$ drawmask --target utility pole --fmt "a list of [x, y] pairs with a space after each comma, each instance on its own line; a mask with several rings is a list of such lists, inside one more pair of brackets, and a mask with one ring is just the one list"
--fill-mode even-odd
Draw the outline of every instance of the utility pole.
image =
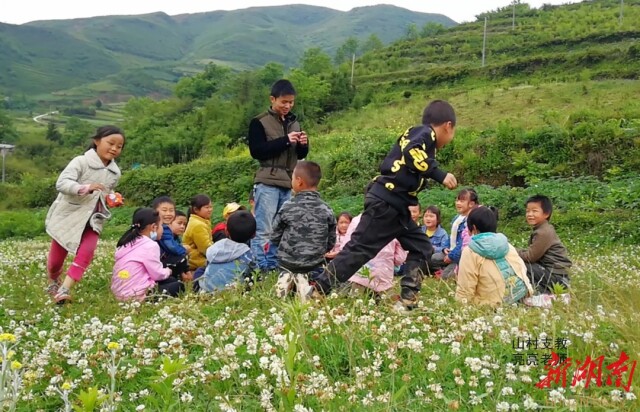
[[16, 146], [12, 145], [4, 144], [0, 144], [0, 152], [2, 156], [2, 183], [5, 183], [5, 159], [7, 154], [12, 152]]
[[624, 0], [621, 0], [620, 5], [619, 22], [620, 25], [622, 25], [623, 21], [623, 12]]
[[512, 30], [515, 30], [515, 12], [516, 0], [514, 0], [512, 4]]
[[352, 63], [351, 74], [351, 78], [350, 83], [352, 87], [353, 85], [354, 74], [355, 64], [355, 53], [353, 53], [352, 56]]
[[487, 27], [487, 17], [485, 17], [484, 26], [483, 42], [482, 53], [482, 67], [486, 66], [485, 65], [486, 47]]

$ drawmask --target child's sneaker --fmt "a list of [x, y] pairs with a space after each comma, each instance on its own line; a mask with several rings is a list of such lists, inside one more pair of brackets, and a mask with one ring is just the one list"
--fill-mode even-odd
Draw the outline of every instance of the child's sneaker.
[[46, 293], [51, 297], [54, 298], [58, 291], [62, 283], [58, 280], [55, 281], [50, 283], [49, 284], [46, 289]]
[[398, 299], [392, 307], [392, 310], [400, 314], [407, 314], [411, 313], [413, 309], [417, 306], [417, 302], [414, 300], [402, 299]]
[[286, 271], [282, 271], [279, 275], [278, 279], [276, 283], [276, 296], [280, 298], [285, 298], [289, 292], [292, 288], [294, 283], [294, 279], [291, 273]]
[[307, 302], [312, 295], [315, 290], [310, 284], [308, 280], [306, 275], [302, 274], [296, 274], [294, 277], [295, 284], [297, 293], [300, 299], [303, 304]]
[[64, 287], [61, 286], [53, 298], [56, 304], [63, 305], [63, 304], [71, 302], [71, 298], [70, 291]]

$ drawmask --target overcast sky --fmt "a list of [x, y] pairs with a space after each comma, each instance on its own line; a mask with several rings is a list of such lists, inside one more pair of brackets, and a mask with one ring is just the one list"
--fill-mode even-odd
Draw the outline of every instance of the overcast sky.
[[[107, 15], [118, 15], [141, 14], [162, 11], [170, 15], [211, 11], [238, 9], [257, 6], [268, 6], [298, 3], [322, 6], [345, 11], [358, 7], [383, 3], [390, 4], [416, 11], [443, 14], [459, 22], [475, 20], [476, 14], [510, 4], [511, 0], [392, 0], [385, 1], [365, 0], [327, 0], [313, 1], [249, 0], [217, 1], [205, 0], [88, 0], [2, 0], [3, 5], [0, 9], [0, 22], [15, 24], [20, 24], [35, 20], [66, 19]], [[539, 7], [543, 4], [562, 4], [577, 1], [565, 0], [532, 0], [527, 2], [533, 7]]]

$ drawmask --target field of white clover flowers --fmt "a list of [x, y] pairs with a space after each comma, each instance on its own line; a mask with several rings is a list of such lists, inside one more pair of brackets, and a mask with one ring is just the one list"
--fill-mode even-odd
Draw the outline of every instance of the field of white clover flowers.
[[[0, 409], [26, 411], [200, 411], [397, 411], [454, 410], [477, 411], [593, 410], [640, 410], [635, 382], [629, 382], [634, 362], [640, 358], [640, 246], [595, 249], [575, 244], [568, 245], [575, 263], [570, 305], [559, 303], [548, 309], [513, 306], [491, 310], [453, 303], [454, 283], [425, 279], [419, 308], [407, 317], [393, 313], [390, 298], [377, 303], [365, 297], [332, 296], [303, 306], [293, 299], [280, 301], [273, 296], [274, 279], [268, 279], [246, 294], [240, 288], [206, 296], [189, 293], [179, 299], [140, 303], [117, 303], [109, 290], [115, 243], [103, 240], [85, 279], [73, 290], [74, 303], [57, 308], [45, 293], [47, 244], [43, 241], [0, 241], [0, 355], [3, 364], [0, 379]], [[561, 377], [542, 390], [535, 385], [548, 375], [543, 364], [554, 351], [572, 360], [563, 386]], [[577, 369], [589, 356], [594, 366], [600, 358], [600, 381], [595, 368]], [[611, 369], [606, 367], [619, 360], [623, 351], [630, 358]]]

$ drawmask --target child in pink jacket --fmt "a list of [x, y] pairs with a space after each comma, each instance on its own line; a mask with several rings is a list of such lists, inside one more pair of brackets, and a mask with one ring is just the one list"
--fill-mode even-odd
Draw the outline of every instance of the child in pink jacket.
[[157, 211], [149, 208], [139, 208], [134, 213], [131, 228], [118, 240], [113, 272], [111, 289], [118, 300], [142, 300], [156, 288], [158, 293], [176, 296], [184, 290], [184, 285], [171, 276], [171, 268], [164, 268], [160, 258], [160, 248], [156, 240], [161, 238], [163, 229], [162, 222]]
[[[394, 267], [404, 263], [407, 257], [407, 252], [403, 250], [398, 240], [394, 239], [383, 247], [377, 255], [363, 266], [358, 272], [349, 279], [352, 284], [362, 286], [370, 289], [377, 293], [383, 292], [393, 287], [394, 271]], [[362, 214], [361, 214], [352, 219], [345, 237], [345, 244], [350, 240], [353, 233], [359, 224]]]

